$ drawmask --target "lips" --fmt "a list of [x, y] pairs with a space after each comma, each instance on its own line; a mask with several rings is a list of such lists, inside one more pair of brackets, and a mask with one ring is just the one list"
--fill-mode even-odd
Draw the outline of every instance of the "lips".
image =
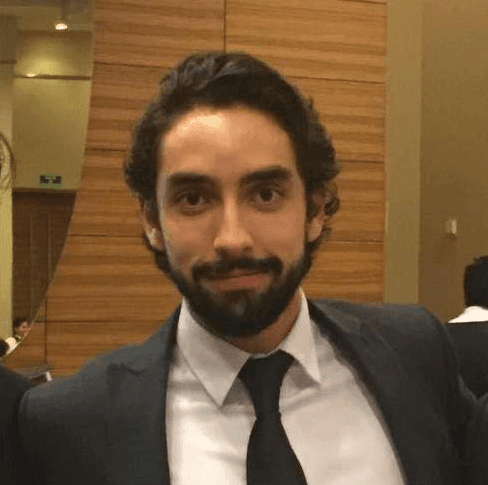
[[262, 287], [268, 282], [269, 278], [265, 272], [259, 271], [246, 271], [240, 270], [227, 273], [216, 278], [209, 278], [208, 283], [213, 289], [219, 292], [237, 291], [246, 290], [255, 290]]
[[240, 270], [242, 271], [234, 271], [230, 273], [227, 273], [223, 275], [209, 277], [209, 279], [215, 280], [218, 279], [228, 279], [237, 278], [243, 276], [247, 276], [259, 274], [262, 272], [258, 271], [244, 271]]
[[227, 273], [224, 275], [216, 277], [219, 279], [221, 278], [224, 279], [237, 278], [240, 276], [249, 276], [251, 275], [260, 273], [260, 271], [232, 271], [232, 273]]

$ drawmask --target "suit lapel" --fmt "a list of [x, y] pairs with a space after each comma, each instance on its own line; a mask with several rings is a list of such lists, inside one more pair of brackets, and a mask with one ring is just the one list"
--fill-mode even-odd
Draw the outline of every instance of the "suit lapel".
[[415, 381], [415, 377], [410, 377], [399, 356], [379, 334], [355, 317], [344, 313], [321, 302], [320, 307], [309, 301], [310, 316], [318, 324], [323, 334], [327, 336], [341, 353], [354, 367], [376, 401], [392, 440], [408, 483], [428, 483], [429, 485], [451, 483], [454, 477], [445, 478], [453, 464], [448, 461], [454, 461], [454, 454], [445, 422]]
[[120, 364], [111, 364], [107, 370], [107, 381], [108, 393], [106, 405], [106, 426], [108, 475], [106, 483], [115, 483], [123, 485], [165, 485], [170, 483], [165, 423], [166, 405], [166, 394], [171, 356], [176, 336], [176, 326], [179, 314], [179, 308], [152, 338], [143, 344], [143, 349], [138, 349]]

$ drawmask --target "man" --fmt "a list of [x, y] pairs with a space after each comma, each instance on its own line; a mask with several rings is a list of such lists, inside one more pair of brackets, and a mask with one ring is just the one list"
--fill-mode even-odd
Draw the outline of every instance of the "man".
[[460, 372], [466, 384], [475, 395], [479, 397], [488, 392], [488, 256], [482, 256], [473, 260], [465, 269], [464, 278], [464, 297], [466, 308], [459, 316], [451, 320], [447, 328], [455, 344], [458, 353], [460, 365]]
[[479, 404], [459, 380], [454, 354], [442, 325], [422, 308], [306, 300], [300, 285], [339, 202], [332, 182], [339, 171], [332, 145], [311, 104], [273, 69], [247, 54], [204, 53], [187, 57], [163, 79], [160, 91], [137, 125], [125, 169], [126, 180], [139, 202], [146, 243], [154, 253], [156, 263], [180, 289], [184, 301], [163, 327], [144, 344], [115, 351], [92, 362], [74, 378], [51, 383], [29, 392], [22, 404], [20, 416], [22, 436], [40, 484], [281, 484], [454, 484], [464, 480], [465, 465], [473, 461], [475, 438], [487, 434], [471, 427], [481, 416]]

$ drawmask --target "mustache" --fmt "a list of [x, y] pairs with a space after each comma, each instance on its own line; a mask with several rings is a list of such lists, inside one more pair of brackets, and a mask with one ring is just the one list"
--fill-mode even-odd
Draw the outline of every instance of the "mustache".
[[223, 260], [212, 263], [205, 263], [194, 268], [192, 272], [195, 283], [202, 278], [221, 278], [236, 270], [243, 270], [267, 273], [268, 272], [273, 272], [279, 275], [281, 273], [283, 265], [277, 257], [269, 257], [271, 258], [256, 259], [242, 258], [231, 260]]

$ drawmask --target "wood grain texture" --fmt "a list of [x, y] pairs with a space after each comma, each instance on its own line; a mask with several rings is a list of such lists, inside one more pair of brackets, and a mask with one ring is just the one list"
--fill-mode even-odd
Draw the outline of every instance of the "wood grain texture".
[[387, 2], [387, 0], [341, 0], [339, 1], [350, 2], [369, 3], [375, 3], [386, 4]]
[[200, 50], [222, 50], [224, 46], [224, 0], [187, 0], [183, 3], [179, 0], [100, 0], [96, 0], [97, 24], [94, 53], [96, 62], [119, 64], [154, 66], [171, 66], [189, 52]]
[[347, 242], [325, 241], [316, 255], [313, 266], [303, 285], [304, 290], [309, 298], [323, 298], [346, 299], [360, 301], [381, 302], [383, 297], [383, 286], [384, 276], [383, 267], [384, 251], [382, 242]]
[[130, 140], [132, 124], [141, 116], [143, 109], [158, 90], [158, 82], [165, 70], [160, 68], [147, 68], [136, 66], [116, 66], [100, 64], [95, 64], [93, 77], [87, 140], [86, 146], [88, 150], [94, 148], [116, 150], [127, 150]]
[[52, 369], [53, 377], [68, 375], [75, 372], [95, 355], [99, 355], [129, 343], [135, 344], [143, 341], [156, 331], [162, 322], [152, 320], [148, 322], [139, 319], [132, 321], [104, 321], [88, 323], [67, 321], [50, 323], [47, 341], [47, 347], [49, 358], [49, 364]]
[[124, 181], [122, 171], [122, 163], [126, 152], [95, 150], [87, 150], [82, 175], [81, 187], [78, 192], [75, 208], [70, 227], [70, 235], [105, 235], [136, 236], [142, 233], [136, 201], [130, 192]]
[[385, 173], [383, 164], [359, 162], [343, 162], [342, 170], [337, 179], [341, 207], [331, 220], [332, 235], [330, 240], [343, 242], [350, 241], [379, 242], [384, 240], [385, 207]]
[[226, 0], [226, 50], [243, 50], [262, 58], [289, 76], [376, 82], [383, 83], [385, 78], [386, 37], [386, 5], [361, 2], [345, 2], [337, 0], [303, 0], [299, 2], [294, 0]]
[[49, 293], [49, 321], [94, 321], [160, 320], [169, 314], [180, 298], [179, 293], [155, 266], [151, 253], [144, 247], [141, 237], [114, 237], [108, 235], [104, 237], [92, 236], [73, 236], [65, 250], [62, 262], [55, 277], [54, 283]]
[[308, 97], [312, 99], [323, 123], [330, 134], [339, 160], [354, 160], [384, 162], [385, 132], [385, 118], [386, 96], [384, 84], [375, 84], [354, 82], [291, 78], [290, 80]]

